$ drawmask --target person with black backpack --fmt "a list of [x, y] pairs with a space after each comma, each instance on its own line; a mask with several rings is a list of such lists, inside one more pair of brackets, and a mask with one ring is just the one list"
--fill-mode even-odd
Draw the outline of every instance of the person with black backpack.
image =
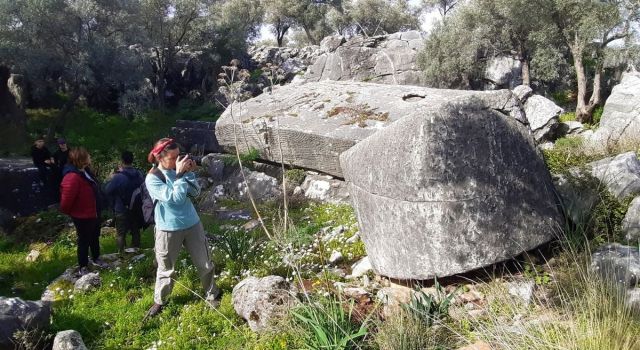
[[139, 192], [138, 189], [144, 181], [144, 177], [140, 171], [133, 167], [133, 154], [129, 151], [124, 151], [121, 155], [122, 164], [119, 170], [113, 174], [110, 180], [105, 187], [105, 192], [112, 200], [115, 219], [115, 224], [117, 235], [117, 243], [119, 254], [125, 254], [126, 236], [130, 232], [132, 237], [131, 244], [132, 251], [137, 251], [140, 247], [140, 230], [143, 225], [136, 204], [136, 197]]

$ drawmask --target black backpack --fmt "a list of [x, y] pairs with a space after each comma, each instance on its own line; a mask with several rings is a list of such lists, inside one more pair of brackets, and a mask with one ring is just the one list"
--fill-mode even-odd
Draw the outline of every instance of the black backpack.
[[144, 183], [144, 178], [137, 170], [135, 175], [128, 172], [121, 171], [117, 173], [123, 175], [128, 179], [127, 183], [120, 192], [120, 198], [122, 202], [126, 209], [130, 211], [135, 211], [135, 209], [139, 207], [140, 200], [140, 196], [138, 190], [140, 186]]
[[[157, 202], [151, 198], [147, 189], [145, 181], [143, 181], [141, 185], [134, 192], [137, 201], [139, 199], [140, 215], [143, 228], [145, 228], [155, 223], [154, 218], [154, 213]], [[166, 179], [164, 175], [158, 168], [155, 167], [151, 169], [150, 173], [157, 177], [164, 183], [166, 183]]]

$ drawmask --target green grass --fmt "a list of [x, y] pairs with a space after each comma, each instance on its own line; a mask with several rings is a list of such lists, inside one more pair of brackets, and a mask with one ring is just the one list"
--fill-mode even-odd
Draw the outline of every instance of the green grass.
[[[51, 242], [16, 243], [11, 236], [0, 237], [0, 275], [2, 279], [0, 286], [0, 295], [16, 297], [27, 299], [39, 299], [49, 283], [68, 268], [77, 265], [76, 238], [74, 228], [64, 228], [58, 235], [57, 239]], [[102, 255], [117, 252], [115, 237], [112, 230], [111, 233], [101, 236], [100, 241]], [[142, 247], [151, 247], [153, 243], [152, 233], [147, 231], [142, 234]], [[33, 262], [26, 261], [26, 257], [32, 249], [40, 250], [40, 256]]]

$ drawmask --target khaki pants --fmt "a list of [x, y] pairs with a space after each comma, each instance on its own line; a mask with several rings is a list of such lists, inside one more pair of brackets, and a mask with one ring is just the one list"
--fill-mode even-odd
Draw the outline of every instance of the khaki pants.
[[175, 274], [175, 266], [181, 249], [183, 244], [187, 250], [193, 263], [197, 268], [205, 293], [205, 299], [215, 298], [219, 292], [213, 277], [214, 271], [213, 265], [210, 258], [208, 246], [201, 221], [199, 223], [187, 229], [175, 231], [163, 231], [155, 228], [155, 253], [158, 266], [154, 295], [154, 302], [158, 304], [164, 304], [173, 287], [173, 278]]

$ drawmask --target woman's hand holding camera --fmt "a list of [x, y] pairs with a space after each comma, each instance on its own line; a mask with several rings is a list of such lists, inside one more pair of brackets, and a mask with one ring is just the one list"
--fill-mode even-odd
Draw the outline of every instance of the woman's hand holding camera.
[[197, 167], [196, 166], [195, 162], [191, 159], [190, 160], [189, 155], [187, 155], [180, 157], [179, 155], [176, 162], [176, 172], [179, 173], [185, 173], [193, 170]]

